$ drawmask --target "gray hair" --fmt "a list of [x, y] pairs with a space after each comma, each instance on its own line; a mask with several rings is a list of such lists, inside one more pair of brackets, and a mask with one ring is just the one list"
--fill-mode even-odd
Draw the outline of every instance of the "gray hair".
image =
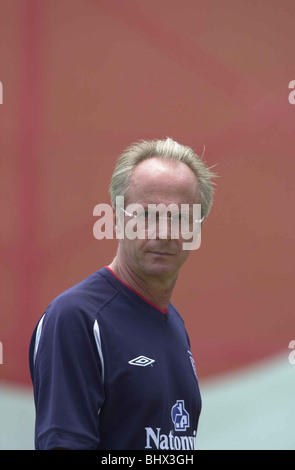
[[110, 189], [111, 203], [115, 208], [116, 202], [116, 197], [125, 195], [128, 188], [131, 174], [134, 169], [141, 161], [154, 157], [159, 157], [170, 160], [182, 162], [188, 166], [192, 170], [196, 177], [200, 191], [201, 199], [201, 214], [203, 218], [207, 217], [212, 206], [214, 189], [212, 179], [217, 176], [204, 162], [190, 147], [182, 145], [170, 138], [163, 140], [157, 140], [147, 141], [143, 140], [130, 145], [119, 157], [111, 179]]

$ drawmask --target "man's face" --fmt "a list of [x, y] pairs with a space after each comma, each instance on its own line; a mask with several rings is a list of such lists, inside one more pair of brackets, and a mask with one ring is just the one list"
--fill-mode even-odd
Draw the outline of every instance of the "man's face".
[[[164, 204], [168, 206], [175, 203], [181, 210], [181, 204], [188, 204], [191, 212], [194, 204], [198, 204], [200, 200], [198, 185], [195, 175], [189, 167], [181, 162], [168, 161], [155, 157], [138, 164], [132, 174], [125, 199], [125, 208], [131, 204], [139, 204], [147, 210], [149, 204]], [[168, 223], [166, 239], [160, 238], [158, 229], [154, 239], [149, 239], [147, 233], [144, 239], [135, 238], [131, 240], [126, 237], [119, 241], [118, 255], [132, 271], [142, 275], [172, 277], [176, 274], [189, 255], [189, 250], [183, 250], [183, 239], [180, 233], [179, 239], [172, 238]], [[125, 214], [124, 219], [125, 226], [130, 217]]]

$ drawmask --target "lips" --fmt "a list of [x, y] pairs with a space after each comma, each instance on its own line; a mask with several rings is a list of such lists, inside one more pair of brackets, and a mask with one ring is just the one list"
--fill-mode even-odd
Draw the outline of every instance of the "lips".
[[150, 253], [161, 256], [170, 256], [174, 254], [174, 253], [165, 252], [151, 251], [150, 252]]

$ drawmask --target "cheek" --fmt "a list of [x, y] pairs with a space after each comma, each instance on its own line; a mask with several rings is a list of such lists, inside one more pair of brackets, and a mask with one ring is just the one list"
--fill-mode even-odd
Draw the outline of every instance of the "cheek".
[[126, 238], [122, 240], [120, 240], [121, 247], [125, 253], [129, 255], [132, 259], [139, 258], [142, 256], [146, 242], [145, 240], [136, 239], [132, 240]]
[[181, 257], [182, 264], [188, 259], [190, 252], [190, 250], [182, 250]]
[[178, 240], [177, 242], [178, 254], [177, 258], [180, 266], [185, 263], [185, 262], [188, 258], [190, 253], [190, 250], [183, 250], [183, 240]]

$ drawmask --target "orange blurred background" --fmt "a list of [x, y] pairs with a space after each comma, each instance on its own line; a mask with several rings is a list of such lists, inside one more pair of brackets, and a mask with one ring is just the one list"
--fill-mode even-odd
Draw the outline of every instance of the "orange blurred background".
[[235, 0], [201, 2], [193, 0], [11, 0], [0, 5], [0, 78], [3, 88], [3, 102], [0, 106], [0, 128], [1, 298], [0, 337], [3, 347], [3, 362], [0, 366], [1, 383], [5, 386], [31, 388], [28, 364], [28, 347], [33, 328], [51, 300], [61, 292], [111, 261], [116, 251], [116, 240], [96, 240], [93, 236], [93, 207], [99, 203], [109, 203], [108, 185], [117, 157], [125, 147], [136, 140], [171, 137], [202, 154], [205, 145], [205, 161], [219, 173], [213, 210], [203, 227], [201, 248], [191, 254], [179, 277], [172, 301], [182, 315], [188, 330], [200, 380], [205, 382], [283, 354], [288, 364], [288, 343], [295, 338], [294, 294], [294, 177], [295, 169], [294, 144], [295, 106], [289, 103], [289, 82], [295, 79], [294, 54], [295, 32], [294, 23], [295, 5], [292, 0], [260, 2]]

